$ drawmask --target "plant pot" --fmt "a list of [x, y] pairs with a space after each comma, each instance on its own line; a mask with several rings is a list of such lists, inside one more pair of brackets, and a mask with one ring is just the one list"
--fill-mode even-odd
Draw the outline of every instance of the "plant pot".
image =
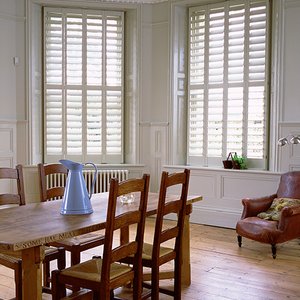
[[232, 169], [233, 168], [233, 164], [232, 160], [223, 160], [223, 163], [224, 169]]
[[232, 161], [232, 165], [233, 169], [240, 169], [241, 168], [239, 163], [235, 162], [236, 161]]

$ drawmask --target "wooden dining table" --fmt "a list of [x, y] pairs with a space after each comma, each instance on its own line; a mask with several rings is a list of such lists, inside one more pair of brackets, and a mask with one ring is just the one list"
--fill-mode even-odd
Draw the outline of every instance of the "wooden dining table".
[[[40, 203], [33, 203], [18, 207], [14, 207], [0, 210], [0, 252], [8, 254], [13, 251], [20, 251], [22, 259], [22, 276], [23, 300], [42, 300], [42, 263], [44, 256], [44, 245], [48, 243], [61, 240], [78, 235], [100, 230], [105, 229], [108, 198], [108, 193], [93, 194], [91, 201], [93, 209], [93, 213], [84, 215], [64, 215], [60, 214], [60, 209], [62, 200], [58, 200]], [[192, 203], [200, 201], [202, 196], [188, 196], [187, 214], [185, 221], [183, 247], [182, 284], [189, 285], [191, 281], [190, 258], [190, 241], [189, 216], [192, 211]], [[158, 193], [149, 193], [147, 209], [147, 216], [155, 215], [158, 202]], [[117, 214], [120, 214], [131, 209], [137, 204], [134, 202], [130, 204], [123, 204], [119, 201], [117, 205]], [[167, 201], [177, 196], [168, 195]], [[126, 239], [126, 232], [124, 232], [122, 239]]]

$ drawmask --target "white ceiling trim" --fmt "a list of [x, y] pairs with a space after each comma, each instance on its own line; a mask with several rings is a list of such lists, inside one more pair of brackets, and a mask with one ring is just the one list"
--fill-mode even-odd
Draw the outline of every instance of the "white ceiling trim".
[[106, 1], [99, 0], [99, 2], [110, 3], [126, 3], [143, 4], [152, 4], [166, 2], [169, 0], [104, 0]]

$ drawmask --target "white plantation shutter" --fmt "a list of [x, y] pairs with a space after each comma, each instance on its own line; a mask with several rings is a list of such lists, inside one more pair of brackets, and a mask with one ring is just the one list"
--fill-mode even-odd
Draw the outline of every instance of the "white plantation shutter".
[[91, 160], [97, 163], [105, 162], [110, 163], [123, 163], [123, 96], [124, 26], [123, 13], [115, 12], [52, 8], [44, 8], [44, 79], [45, 127], [45, 161], [51, 162], [63, 157], [82, 161]]
[[267, 71], [268, 37], [269, 33], [268, 28], [269, 5], [267, 0], [249, 0], [247, 1], [230, 1], [216, 4], [190, 8], [189, 13], [189, 80], [188, 151], [188, 161], [193, 164], [216, 165], [222, 165], [221, 161], [225, 158], [229, 152], [236, 152], [247, 157], [250, 165], [265, 168], [267, 149], [267, 90], [268, 82]]

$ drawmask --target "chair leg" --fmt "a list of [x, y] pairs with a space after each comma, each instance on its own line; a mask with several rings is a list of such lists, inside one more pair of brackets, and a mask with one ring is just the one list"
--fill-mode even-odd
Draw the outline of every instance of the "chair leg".
[[241, 247], [242, 243], [242, 236], [238, 235], [237, 238], [239, 247]]
[[80, 253], [79, 249], [76, 248], [76, 246], [74, 247], [72, 247], [71, 254], [71, 266], [75, 265], [80, 263]]
[[[74, 245], [71, 250], [71, 266], [75, 265], [80, 263], [80, 257], [81, 257], [79, 249], [76, 245]], [[74, 287], [71, 288], [73, 292], [79, 291], [81, 289], [77, 287], [72, 286]], [[94, 297], [95, 299], [95, 296]]]
[[66, 265], [66, 256], [65, 249], [62, 247], [60, 247], [58, 248], [59, 256], [57, 260], [57, 266], [59, 270], [61, 270], [65, 269]]
[[272, 244], [271, 247], [272, 251], [272, 255], [273, 259], [276, 259], [276, 253], [277, 249], [276, 244]]
[[59, 300], [64, 297], [66, 296], [66, 292], [65, 285], [60, 283], [59, 282], [59, 276], [60, 272], [59, 270], [55, 270], [53, 271], [52, 272], [51, 280], [52, 286], [52, 300]]
[[182, 284], [181, 279], [182, 275], [181, 268], [181, 258], [177, 258], [175, 261], [175, 265], [174, 280], [174, 299], [177, 300], [181, 300], [181, 288]]
[[20, 261], [22, 260], [18, 261], [18, 266], [15, 270], [14, 272], [15, 280], [16, 299], [17, 300], [22, 300], [22, 261]]
[[159, 267], [155, 266], [153, 266], [151, 272], [152, 272], [151, 277], [151, 289], [152, 287], [151, 296], [151, 300], [159, 300]]
[[50, 288], [50, 262], [48, 261], [43, 263], [43, 270], [44, 268], [43, 275], [43, 286], [49, 288]]

